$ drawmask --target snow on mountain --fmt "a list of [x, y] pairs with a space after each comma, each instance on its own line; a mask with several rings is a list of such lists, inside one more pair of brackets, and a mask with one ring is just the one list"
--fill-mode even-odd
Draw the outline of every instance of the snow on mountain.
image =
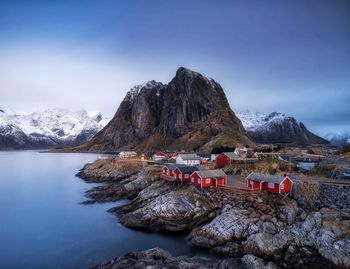
[[327, 133], [324, 137], [331, 142], [331, 144], [338, 146], [343, 146], [347, 144], [350, 144], [350, 132], [348, 131], [342, 131], [344, 132], [334, 133]]
[[236, 112], [237, 117], [240, 119], [244, 127], [247, 131], [256, 131], [263, 128], [268, 129], [270, 124], [273, 123], [280, 123], [286, 120], [290, 119], [294, 119], [294, 118], [286, 116], [287, 115], [281, 113], [275, 112], [269, 113], [271, 114], [266, 114], [258, 112], [254, 112], [249, 110], [242, 110], [244, 111], [240, 111]]
[[161, 90], [162, 86], [166, 86], [163, 83], [154, 81], [155, 80], [151, 80], [142, 84], [133, 86], [127, 93], [127, 95], [126, 97], [130, 99], [128, 100], [134, 100], [138, 95], [141, 89], [145, 88], [146, 89], [158, 88], [157, 89], [157, 96], [161, 95], [160, 94], [160, 88]]
[[258, 112], [254, 112], [247, 110], [243, 111], [236, 112], [237, 116], [241, 121], [251, 138], [257, 143], [275, 143], [304, 145], [311, 144], [327, 144], [328, 141], [314, 134], [307, 129], [304, 124], [298, 121], [294, 118], [281, 113], [274, 112], [269, 114], [265, 114]]
[[95, 112], [89, 113], [85, 110], [73, 111], [75, 112], [57, 108], [29, 114], [19, 114], [5, 108], [0, 108], [0, 148], [28, 148], [47, 147], [69, 145], [77, 145], [85, 142], [100, 130], [108, 123], [108, 119], [104, 118], [99, 112]]

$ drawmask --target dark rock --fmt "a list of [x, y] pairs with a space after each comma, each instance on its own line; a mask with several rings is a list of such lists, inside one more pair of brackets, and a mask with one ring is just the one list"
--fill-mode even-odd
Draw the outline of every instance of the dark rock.
[[170, 253], [159, 248], [154, 248], [148, 250], [137, 252], [132, 252], [118, 258], [113, 259], [102, 264], [94, 266], [92, 269], [137, 269], [151, 268], [154, 269], [162, 269], [166, 268], [171, 269], [181, 268], [192, 269], [197, 269], [201, 268], [206, 269], [215, 269], [213, 268], [221, 269], [238, 268], [238, 262], [233, 259], [212, 260], [204, 259], [198, 257], [194, 257], [190, 258], [185, 256], [175, 257], [171, 256]]

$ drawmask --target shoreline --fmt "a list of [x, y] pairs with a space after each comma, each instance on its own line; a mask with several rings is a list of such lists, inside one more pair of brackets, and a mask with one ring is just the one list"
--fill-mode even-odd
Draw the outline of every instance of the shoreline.
[[[282, 200], [277, 196], [272, 196], [265, 193], [250, 194], [211, 189], [200, 194], [196, 188], [188, 185], [176, 185], [159, 179], [159, 168], [152, 166], [142, 166], [139, 171], [128, 176], [119, 173], [110, 175], [117, 170], [112, 166], [101, 165], [101, 160], [98, 165], [88, 164], [77, 174], [88, 182], [99, 182], [103, 184], [86, 191], [87, 203], [100, 203], [125, 199], [129, 199], [130, 203], [109, 209], [108, 212], [117, 215], [121, 224], [129, 228], [145, 231], [159, 232], [167, 234], [188, 233], [185, 241], [194, 247], [206, 249], [221, 259], [231, 258], [242, 259], [238, 264], [242, 265], [245, 255], [254, 253], [254, 259], [262, 259], [264, 266], [272, 262], [271, 266], [278, 266], [282, 268], [307, 268], [311, 266], [315, 268], [336, 268], [338, 262], [339, 268], [347, 268], [350, 264], [346, 259], [346, 253], [341, 253], [329, 246], [323, 246], [317, 245], [317, 240], [327, 233], [327, 224], [334, 218], [340, 223], [336, 225], [350, 225], [350, 212], [337, 210], [338, 205], [328, 209], [319, 208], [315, 211], [305, 209], [294, 200], [290, 198]], [[338, 241], [347, 244], [347, 234], [343, 232], [338, 237]], [[148, 256], [147, 252], [134, 253], [134, 256]], [[291, 262], [296, 264], [290, 267], [286, 264]], [[128, 258], [126, 255], [114, 260]], [[310, 237], [309, 234], [314, 234], [315, 238]], [[96, 179], [88, 179], [89, 175]], [[314, 243], [308, 246], [310, 240]], [[349, 191], [344, 195], [350, 195]]]

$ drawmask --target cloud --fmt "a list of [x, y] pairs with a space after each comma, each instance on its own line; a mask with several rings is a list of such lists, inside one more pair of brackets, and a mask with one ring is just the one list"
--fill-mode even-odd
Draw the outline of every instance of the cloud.
[[111, 59], [107, 55], [103, 55], [91, 48], [71, 51], [66, 48], [51, 46], [42, 46], [24, 47], [20, 46], [3, 48], [0, 51], [0, 88], [2, 105], [10, 107], [18, 112], [29, 112], [33, 110], [41, 110], [50, 107], [62, 107], [70, 109], [85, 108], [98, 109], [110, 115], [114, 112], [126, 93], [134, 84], [143, 83], [136, 78], [144, 78], [146, 74], [141, 75], [137, 68], [133, 68], [123, 59]]

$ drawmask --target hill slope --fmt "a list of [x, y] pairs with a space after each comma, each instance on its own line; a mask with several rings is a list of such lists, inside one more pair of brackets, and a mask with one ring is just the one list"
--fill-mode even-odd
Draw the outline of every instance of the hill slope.
[[215, 81], [188, 69], [181, 67], [177, 71], [175, 76], [168, 85], [153, 81], [132, 88], [125, 97], [113, 118], [106, 127], [99, 132], [93, 139], [76, 150], [107, 151], [112, 151], [124, 149], [151, 150], [164, 149], [196, 149], [209, 150], [217, 146], [233, 146], [239, 144], [252, 144], [240, 121], [231, 110], [222, 87]]

